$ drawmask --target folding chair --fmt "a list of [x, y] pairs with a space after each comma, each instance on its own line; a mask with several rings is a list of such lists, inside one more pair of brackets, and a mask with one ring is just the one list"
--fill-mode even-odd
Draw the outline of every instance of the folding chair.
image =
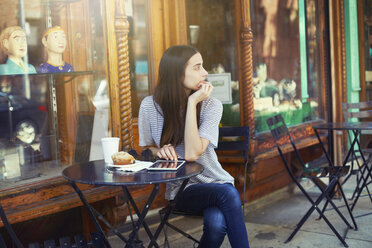
[[[351, 159], [351, 173], [347, 176], [343, 182], [344, 185], [347, 181], [352, 175], [356, 175], [356, 186], [351, 198], [352, 200], [361, 188], [361, 185], [366, 178], [368, 180], [369, 175], [365, 173], [369, 171], [367, 168], [372, 158], [372, 148], [362, 148], [359, 140], [361, 132], [354, 131], [353, 133], [349, 133], [348, 138], [350, 145], [352, 142], [352, 135], [356, 136], [357, 147], [353, 151]], [[367, 102], [349, 103], [344, 103], [342, 104], [344, 119], [345, 121], [349, 121], [349, 119], [357, 119], [359, 122], [372, 121], [372, 100]], [[366, 185], [366, 189], [369, 197], [372, 203], [372, 197], [368, 188], [368, 186], [371, 182], [370, 180]], [[358, 158], [362, 158], [363, 163], [361, 165]], [[354, 168], [355, 164], [357, 165], [357, 168]], [[356, 154], [360, 153], [359, 156]]]
[[[235, 151], [242, 152], [239, 154], [234, 154], [230, 156], [235, 160], [240, 160], [243, 156], [244, 162], [244, 180], [243, 199], [242, 203], [243, 207], [243, 215], [244, 213], [244, 209], [246, 186], [246, 179], [248, 162], [249, 146], [249, 126], [244, 126], [242, 127], [223, 127], [219, 128], [219, 138], [218, 147], [214, 150], [219, 151]], [[190, 240], [194, 241], [194, 245], [199, 244], [199, 240], [198, 240], [191, 235], [183, 231], [179, 228], [168, 222], [167, 220], [164, 226], [164, 234], [165, 238], [164, 247], [167, 245], [169, 247], [168, 239], [167, 234], [167, 227], [171, 228], [185, 237], [190, 239]], [[174, 209], [171, 214], [176, 215], [199, 217], [203, 215], [202, 213], [192, 214]], [[161, 219], [166, 211], [170, 206], [168, 206], [160, 210], [159, 212]], [[170, 202], [170, 204], [174, 204], [174, 202]]]
[[234, 155], [230, 155], [233, 157], [244, 158], [244, 177], [243, 200], [242, 204], [243, 206], [243, 216], [244, 214], [245, 195], [246, 189], [247, 167], [248, 167], [249, 145], [249, 137], [250, 131], [249, 126], [243, 126], [241, 127], [223, 127], [219, 128], [219, 136], [220, 140], [218, 143], [218, 147], [214, 150], [219, 151], [239, 151], [243, 154]]
[[[306, 167], [295, 144], [281, 115], [280, 114], [267, 119], [267, 123], [275, 142], [277, 148], [287, 171], [292, 179], [311, 204], [311, 206], [306, 213], [301, 219], [292, 233], [285, 242], [286, 243], [290, 241], [315, 210], [319, 213], [320, 217], [323, 219], [345, 247], [348, 247], [344, 237], [341, 236], [321, 210], [319, 206], [324, 200], [326, 204], [330, 203], [334, 209], [346, 225], [348, 229], [353, 229], [353, 228], [346, 219], [332, 200], [332, 196], [335, 189], [337, 187], [341, 194], [346, 206], [355, 228], [356, 224], [339, 181], [340, 177], [345, 176], [349, 172], [350, 166], [344, 166], [340, 167], [331, 165], [320, 167]], [[289, 163], [284, 155], [283, 150], [287, 150], [293, 148], [295, 157], [303, 168], [302, 174], [296, 177], [292, 171]], [[311, 198], [309, 194], [299, 182], [303, 179], [310, 179], [317, 187], [322, 192], [315, 201]], [[318, 182], [323, 178], [328, 180], [323, 180], [325, 187]]]
[[[33, 243], [28, 245], [29, 248], [38, 248], [42, 247], [47, 248], [70, 248], [74, 247], [81, 248], [89, 248], [87, 247], [96, 248], [100, 248], [105, 247], [104, 242], [103, 244], [103, 239], [100, 233], [91, 233], [90, 235], [91, 241], [87, 242], [83, 235], [75, 235], [75, 243], [71, 242], [70, 237], [64, 237], [59, 239], [59, 245], [53, 240], [45, 240], [41, 246], [39, 243]], [[24, 247], [11, 226], [7, 218], [3, 208], [0, 203], [0, 217], [12, 241], [17, 248], [24, 248]], [[5, 248], [7, 247], [1, 235], [0, 236], [0, 248]]]
[[0, 235], [0, 248], [6, 248], [6, 245], [4, 240], [1, 234]]
[[[6, 216], [3, 208], [1, 204], [0, 205], [0, 217], [2, 221], [4, 226], [11, 238], [13, 242], [16, 246], [18, 248], [24, 248], [24, 247], [16, 235], [8, 220]], [[4, 247], [6, 247], [5, 245]]]

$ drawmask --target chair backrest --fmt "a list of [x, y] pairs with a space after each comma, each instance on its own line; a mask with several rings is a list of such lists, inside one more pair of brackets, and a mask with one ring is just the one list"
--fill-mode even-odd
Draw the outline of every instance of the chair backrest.
[[2, 237], [0, 233], [0, 248], [7, 248], [5, 242]]
[[346, 121], [350, 118], [358, 118], [359, 121], [366, 121], [366, 118], [372, 118], [372, 101], [367, 101], [369, 102], [348, 103], [343, 103], [342, 105], [343, 113], [345, 121]]
[[293, 139], [284, 121], [282, 116], [279, 114], [274, 116], [267, 119], [267, 124], [270, 130], [280, 155], [291, 177], [295, 177], [291, 170], [283, 151], [284, 147], [289, 145], [293, 148], [296, 157], [300, 163], [303, 169], [304, 167], [305, 169], [305, 165], [301, 157]]
[[6, 248], [6, 245], [4, 240], [1, 234], [0, 235], [0, 248]]
[[[345, 122], [350, 121], [354, 121], [349, 119], [357, 119], [357, 121], [362, 122], [372, 122], [372, 101], [367, 101], [369, 102], [348, 103], [344, 103], [342, 104], [344, 120]], [[370, 135], [366, 135], [362, 132], [360, 137], [363, 144], [360, 145], [364, 148], [367, 147], [371, 147], [372, 143], [372, 139]], [[349, 131], [348, 139], [351, 145], [352, 140], [351, 139], [354, 135], [352, 131]], [[356, 146], [355, 148], [357, 150], [358, 150]]]
[[[241, 127], [220, 127], [219, 130], [219, 136], [220, 140], [218, 143], [218, 147], [214, 150], [221, 151], [242, 151], [244, 152], [245, 162], [249, 161], [248, 160], [249, 148], [249, 132], [250, 134], [249, 126], [245, 126]], [[226, 139], [226, 137], [230, 137], [232, 139], [230, 140]]]
[[[13, 241], [17, 248], [24, 248], [24, 247], [16, 235], [9, 222], [6, 216], [3, 208], [1, 204], [0, 205], [0, 217], [5, 227], [5, 228]], [[1, 245], [1, 240], [0, 243]]]

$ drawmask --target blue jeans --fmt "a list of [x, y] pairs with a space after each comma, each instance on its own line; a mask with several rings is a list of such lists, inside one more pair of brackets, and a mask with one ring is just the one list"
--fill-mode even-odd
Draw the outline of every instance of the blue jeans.
[[220, 247], [227, 233], [232, 248], [249, 248], [249, 245], [247, 233], [243, 217], [239, 193], [233, 185], [229, 183], [223, 184], [207, 183], [205, 184], [197, 184], [187, 187], [182, 193], [176, 205], [176, 209], [186, 212], [195, 213], [202, 213], [204, 218], [203, 234], [199, 246], [201, 248], [208, 247], [215, 248]]

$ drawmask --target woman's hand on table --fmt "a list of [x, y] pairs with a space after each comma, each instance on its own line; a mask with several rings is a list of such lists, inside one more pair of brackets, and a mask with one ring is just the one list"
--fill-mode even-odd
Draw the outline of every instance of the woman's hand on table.
[[158, 150], [157, 155], [159, 158], [167, 160], [172, 160], [176, 161], [178, 160], [178, 156], [174, 148], [171, 144], [166, 144], [168, 145], [165, 145], [161, 148]]

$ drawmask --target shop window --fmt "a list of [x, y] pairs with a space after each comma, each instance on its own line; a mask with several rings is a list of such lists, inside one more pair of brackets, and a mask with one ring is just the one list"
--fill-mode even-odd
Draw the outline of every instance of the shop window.
[[272, 0], [253, 0], [251, 7], [251, 11], [253, 34], [254, 39], [253, 43], [254, 93], [255, 126], [257, 132], [267, 131], [266, 119], [280, 112], [288, 125], [295, 125], [324, 117], [324, 108], [322, 104], [322, 89], [324, 85], [324, 76], [321, 68], [324, 64], [321, 60], [325, 56], [320, 46], [323, 42], [321, 38], [319, 20], [324, 17], [319, 16], [320, 1], [312, 0], [290, 0], [286, 1]]
[[186, 0], [186, 19], [188, 35], [188, 44], [197, 48], [203, 56], [204, 67], [209, 73], [208, 79], [214, 86], [213, 96], [221, 100], [223, 104], [223, 114], [221, 124], [225, 126], [240, 126], [240, 120], [239, 93], [238, 70], [237, 43], [235, 7], [235, 1], [225, 0]]
[[[108, 93], [107, 68], [103, 19], [104, 11], [100, 0], [76, 0], [56, 1], [52, 0], [14, 1], [7, 0], [0, 3], [0, 22], [1, 44], [6, 44], [0, 48], [0, 189], [11, 185], [27, 183], [49, 178], [59, 176], [63, 167], [76, 162], [83, 162], [103, 158], [100, 139], [110, 135], [109, 97]], [[9, 36], [4, 35], [9, 30]]]
[[[361, 99], [366, 99], [366, 101], [372, 101], [372, 1], [368, 0], [358, 2], [358, 5], [362, 5], [363, 9], [363, 27], [360, 28], [361, 35], [359, 35], [364, 41], [364, 47], [359, 48], [362, 50], [361, 58], [365, 60], [360, 62], [360, 64], [365, 67], [365, 71], [361, 73], [365, 73], [365, 92], [361, 92]], [[365, 97], [362, 96], [365, 94]]]
[[147, 5], [145, 0], [134, 1], [126, 1], [126, 12], [130, 26], [129, 39], [129, 48], [130, 70], [131, 91], [132, 91], [131, 97], [132, 103], [132, 117], [138, 117], [138, 113], [141, 101], [147, 96], [149, 95], [149, 76], [148, 53], [147, 21]]

